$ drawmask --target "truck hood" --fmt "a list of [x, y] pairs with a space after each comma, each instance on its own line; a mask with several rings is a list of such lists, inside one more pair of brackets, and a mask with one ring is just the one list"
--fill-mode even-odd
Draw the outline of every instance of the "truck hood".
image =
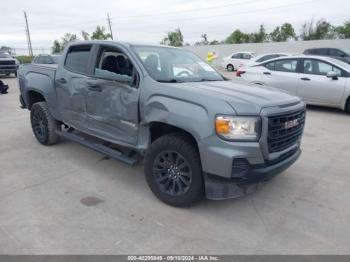
[[215, 99], [225, 100], [235, 111], [237, 114], [258, 115], [262, 109], [267, 107], [284, 106], [292, 104], [296, 104], [302, 101], [298, 97], [282, 92], [275, 88], [264, 86], [254, 86], [246, 84], [238, 83], [234, 81], [209, 81], [205, 82], [198, 82], [180, 83], [183, 85], [189, 90], [199, 95], [205, 94]]
[[12, 58], [0, 58], [0, 61], [16, 61], [16, 59]]

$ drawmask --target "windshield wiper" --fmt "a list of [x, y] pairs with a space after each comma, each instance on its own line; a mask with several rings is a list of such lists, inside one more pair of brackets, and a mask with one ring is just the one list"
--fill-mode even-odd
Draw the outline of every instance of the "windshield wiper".
[[182, 83], [185, 81], [181, 81], [176, 79], [171, 79], [167, 80], [157, 80], [158, 82], [165, 83]]
[[213, 81], [223, 81], [219, 79], [209, 79], [203, 78], [198, 80], [195, 82], [200, 82]]

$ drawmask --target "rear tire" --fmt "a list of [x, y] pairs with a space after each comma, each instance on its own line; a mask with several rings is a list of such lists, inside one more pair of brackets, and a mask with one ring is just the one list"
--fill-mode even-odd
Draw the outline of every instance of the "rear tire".
[[204, 185], [201, 164], [199, 154], [195, 146], [190, 139], [183, 135], [178, 133], [174, 133], [160, 137], [152, 143], [146, 153], [144, 161], [144, 168], [146, 180], [152, 192], [162, 201], [173, 206], [188, 206], [200, 200], [204, 194]]
[[345, 110], [349, 115], [350, 113], [350, 96], [347, 100], [346, 107], [345, 106]]
[[41, 144], [46, 145], [51, 145], [57, 143], [59, 140], [59, 135], [55, 132], [61, 128], [59, 122], [54, 119], [50, 113], [46, 102], [38, 102], [33, 105], [31, 109], [30, 116], [32, 128], [34, 134], [36, 138]]
[[228, 66], [226, 67], [227, 71], [232, 72], [234, 71], [234, 66], [232, 64], [228, 64], [230, 65], [226, 65]]

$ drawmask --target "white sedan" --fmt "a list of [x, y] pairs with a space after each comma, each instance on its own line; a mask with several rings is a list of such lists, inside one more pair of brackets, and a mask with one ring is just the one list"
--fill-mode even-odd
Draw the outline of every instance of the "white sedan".
[[317, 56], [290, 56], [288, 57], [282, 57], [270, 60], [256, 65], [238, 68], [236, 75], [253, 84], [264, 85], [273, 87], [303, 98], [306, 103], [310, 104], [326, 106], [339, 108], [350, 113], [350, 65], [338, 60], [332, 58]]
[[222, 67], [228, 71], [232, 71], [236, 70], [241, 66], [245, 66], [254, 56], [255, 58], [255, 53], [251, 52], [237, 52], [239, 53], [234, 53], [227, 57], [224, 57], [222, 63]]

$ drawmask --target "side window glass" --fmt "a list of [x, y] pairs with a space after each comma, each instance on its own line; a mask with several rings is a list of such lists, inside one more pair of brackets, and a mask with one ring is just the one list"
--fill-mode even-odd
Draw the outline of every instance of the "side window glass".
[[328, 63], [317, 60], [306, 59], [305, 61], [304, 59], [304, 66], [303, 64], [304, 70], [302, 71], [306, 74], [323, 75], [327, 75], [328, 72], [332, 71], [336, 72], [338, 76], [341, 76], [342, 74], [342, 70]]
[[344, 56], [344, 53], [339, 50], [335, 49], [330, 49], [330, 52], [329, 52], [331, 56], [340, 56], [338, 57], [343, 56]]
[[270, 70], [274, 71], [275, 69], [275, 62], [271, 62], [266, 64], [265, 63], [265, 67]]
[[242, 56], [243, 59], [251, 59], [251, 55], [249, 54], [243, 53]]
[[319, 55], [324, 55], [324, 56], [328, 55], [328, 49], [324, 48], [323, 49], [319, 49], [318, 52]]
[[287, 59], [289, 60], [280, 60], [275, 62], [275, 71], [288, 72], [296, 72], [297, 64], [297, 60], [291, 59]]
[[65, 62], [65, 66], [67, 69], [77, 73], [86, 74], [90, 55], [91, 45], [83, 45], [81, 46], [75, 46], [71, 47], [67, 54]]
[[104, 47], [101, 51], [94, 70], [94, 75], [97, 77], [120, 82], [123, 82], [129, 85], [133, 85], [133, 65], [125, 54], [121, 51], [115, 48]]
[[261, 62], [269, 60], [275, 58], [279, 57], [279, 55], [266, 55], [257, 60], [257, 62]]
[[239, 53], [232, 55], [232, 58], [235, 59], [241, 59], [242, 58], [242, 54], [240, 53]]

